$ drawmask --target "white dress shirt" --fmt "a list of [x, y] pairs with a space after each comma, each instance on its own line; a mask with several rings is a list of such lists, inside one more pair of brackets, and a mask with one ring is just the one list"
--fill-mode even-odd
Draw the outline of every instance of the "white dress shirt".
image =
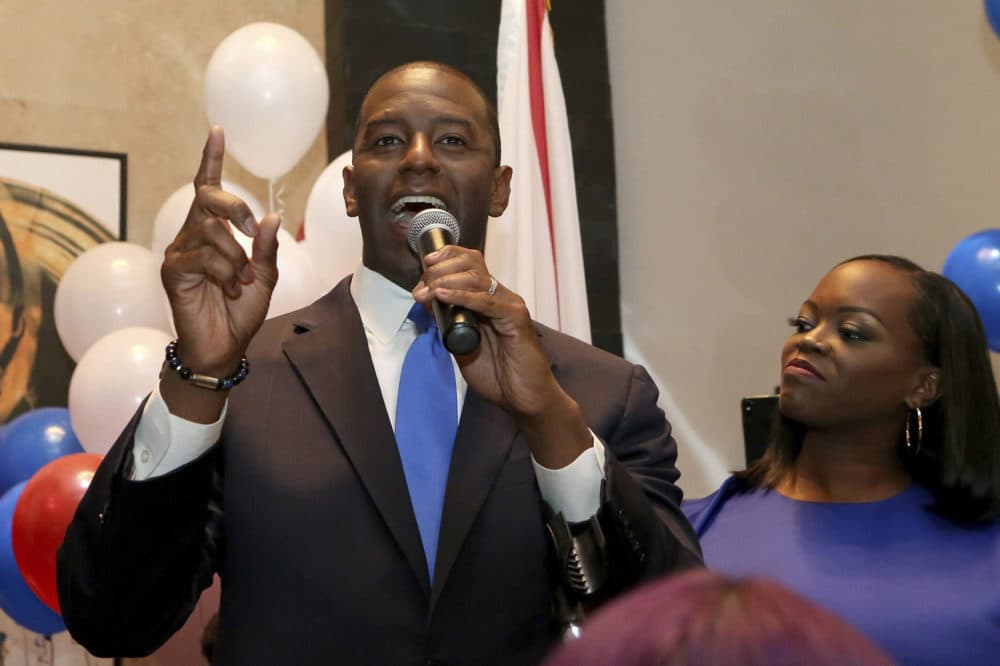
[[[417, 334], [414, 324], [406, 317], [414, 302], [411, 293], [362, 265], [355, 272], [350, 287], [364, 327], [372, 360], [390, 422], [395, 427], [396, 406], [400, 375], [406, 352]], [[142, 480], [166, 474], [197, 458], [218, 441], [226, 414], [226, 407], [215, 423], [206, 425], [187, 421], [170, 413], [157, 388], [147, 402], [136, 431], [134, 450], [134, 479]], [[605, 453], [603, 444], [593, 435], [594, 445], [566, 467], [556, 470], [545, 468], [532, 459], [542, 497], [557, 511], [561, 511], [569, 522], [588, 520], [599, 508]], [[453, 358], [456, 379], [457, 414], [461, 414], [467, 385]], [[245, 381], [253, 381], [252, 373]]]

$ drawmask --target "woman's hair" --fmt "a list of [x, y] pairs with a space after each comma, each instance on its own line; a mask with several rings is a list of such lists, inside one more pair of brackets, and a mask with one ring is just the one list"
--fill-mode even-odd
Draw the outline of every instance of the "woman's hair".
[[722, 666], [873, 666], [892, 665], [891, 659], [844, 621], [769, 579], [734, 580], [702, 568], [655, 581], [608, 605], [582, 626], [580, 638], [566, 643], [549, 657], [543, 666]]
[[[917, 481], [930, 489], [935, 497], [934, 510], [952, 521], [966, 523], [995, 519], [1000, 513], [1000, 400], [990, 361], [985, 330], [972, 302], [953, 282], [904, 258], [888, 255], [863, 255], [846, 260], [839, 265], [861, 260], [883, 262], [911, 275], [916, 297], [909, 312], [909, 320], [922, 345], [926, 360], [940, 370], [938, 400], [922, 408], [923, 432], [920, 445], [913, 454], [900, 442], [899, 451], [907, 470]], [[805, 427], [776, 411], [770, 445], [764, 455], [751, 467], [734, 475], [755, 487], [772, 487], [792, 470], [801, 449]]]

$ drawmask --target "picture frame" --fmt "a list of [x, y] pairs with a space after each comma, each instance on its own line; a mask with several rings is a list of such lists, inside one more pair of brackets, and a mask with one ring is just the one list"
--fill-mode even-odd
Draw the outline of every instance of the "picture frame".
[[100, 243], [126, 239], [127, 155], [123, 153], [0, 142], [0, 425], [26, 411], [47, 406], [66, 406], [70, 380], [75, 364], [63, 348], [54, 325], [53, 306], [56, 288], [63, 273], [76, 257]]

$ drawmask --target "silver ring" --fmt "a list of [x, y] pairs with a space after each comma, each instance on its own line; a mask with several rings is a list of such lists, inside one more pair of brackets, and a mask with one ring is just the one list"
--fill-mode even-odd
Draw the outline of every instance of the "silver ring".
[[497, 280], [491, 275], [490, 278], [490, 284], [487, 290], [487, 295], [493, 296], [498, 286]]

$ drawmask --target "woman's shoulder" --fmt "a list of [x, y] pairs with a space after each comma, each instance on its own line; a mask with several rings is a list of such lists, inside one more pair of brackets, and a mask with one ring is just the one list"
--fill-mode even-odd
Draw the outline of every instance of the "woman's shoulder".
[[735, 496], [744, 494], [752, 490], [745, 481], [733, 476], [728, 476], [716, 491], [702, 498], [687, 500], [682, 502], [681, 508], [698, 535], [701, 536], [703, 532], [726, 503], [730, 499]]

